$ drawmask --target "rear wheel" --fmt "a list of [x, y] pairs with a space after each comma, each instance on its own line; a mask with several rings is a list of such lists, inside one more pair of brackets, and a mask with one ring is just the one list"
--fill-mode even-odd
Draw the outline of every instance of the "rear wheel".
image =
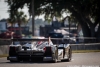
[[16, 61], [10, 60], [10, 62], [14, 62]]
[[18, 59], [18, 61], [10, 60], [10, 62], [20, 62]]
[[21, 61], [17, 56], [17, 60], [10, 60], [10, 62], [20, 62]]

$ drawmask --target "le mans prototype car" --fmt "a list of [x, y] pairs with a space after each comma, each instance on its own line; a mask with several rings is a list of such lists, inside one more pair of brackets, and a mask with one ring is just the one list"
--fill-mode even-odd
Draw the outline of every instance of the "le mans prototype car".
[[37, 60], [42, 61], [51, 61], [55, 63], [58, 61], [66, 60], [67, 61], [71, 61], [72, 53], [71, 47], [70, 44], [62, 42], [63, 43], [57, 44], [56, 42], [56, 44], [52, 42], [52, 39], [48, 38], [40, 38], [36, 39], [13, 39], [13, 41], [12, 45], [9, 46], [9, 57], [8, 55], [7, 60], [10, 60], [10, 62], [14, 62], [27, 61], [25, 60], [29, 61], [33, 61]]

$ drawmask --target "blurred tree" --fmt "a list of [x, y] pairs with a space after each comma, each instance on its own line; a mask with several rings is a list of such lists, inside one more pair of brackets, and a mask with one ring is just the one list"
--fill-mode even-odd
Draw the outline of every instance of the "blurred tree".
[[[66, 11], [67, 8], [71, 13], [71, 15], [75, 17], [75, 19], [77, 19], [80, 24], [81, 24], [84, 36], [85, 37], [94, 37], [98, 38], [99, 41], [100, 39], [100, 18], [99, 20], [100, 12], [100, 4], [99, 0], [34, 0], [34, 10], [35, 10], [34, 14], [37, 15], [44, 14], [48, 16], [50, 16], [51, 13], [51, 17], [55, 15], [61, 16], [62, 13]], [[7, 4], [8, 3], [10, 11], [10, 13], [14, 13], [12, 12], [18, 10], [18, 8], [24, 8], [22, 7], [26, 4], [28, 6], [30, 15], [32, 15], [32, 11], [31, 9], [32, 5], [31, 7], [32, 2], [31, 1], [33, 0], [6, 0]], [[97, 31], [95, 31], [96, 26], [97, 26], [98, 23], [99, 25], [97, 29]]]
[[21, 26], [22, 23], [26, 23], [27, 22], [26, 19], [27, 16], [23, 14], [25, 13], [21, 11], [20, 12], [16, 12], [16, 14], [14, 14], [17, 20], [18, 25], [20, 30], [18, 31], [20, 31], [20, 35], [22, 35]]
[[18, 24], [20, 31], [19, 29], [20, 32], [20, 36], [22, 33], [21, 28], [21, 24], [28, 22], [27, 21], [27, 16], [23, 13], [25, 12], [19, 11], [21, 12], [17, 11], [16, 12], [15, 11], [13, 15], [10, 14], [10, 18], [8, 19], [8, 23], [11, 23], [12, 25], [16, 23]]

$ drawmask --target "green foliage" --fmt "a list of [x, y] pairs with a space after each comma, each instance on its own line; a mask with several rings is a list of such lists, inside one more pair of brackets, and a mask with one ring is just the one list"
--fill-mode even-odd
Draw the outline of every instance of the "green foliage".
[[[43, 14], [47, 15], [51, 14], [51, 16], [54, 15], [61, 16], [62, 12], [66, 11], [66, 9], [68, 9], [73, 13], [73, 12], [74, 11], [78, 11], [77, 12], [82, 14], [86, 16], [93, 17], [91, 18], [97, 19], [97, 15], [99, 14], [100, 9], [99, 5], [99, 1], [97, 0], [69, 0], [71, 1], [67, 0], [34, 0], [34, 3], [35, 15], [37, 15]], [[30, 15], [32, 11], [31, 9], [32, 5], [31, 7], [32, 1], [33, 0], [6, 0], [6, 1], [8, 4], [10, 10], [10, 14], [11, 12], [12, 14], [17, 10], [20, 8], [24, 8], [22, 7], [26, 4], [29, 9]], [[73, 11], [72, 12], [71, 10], [73, 9]]]
[[11, 13], [10, 15], [10, 19], [9, 17], [8, 22], [13, 24], [16, 23], [21, 24], [22, 23], [26, 23], [27, 21], [27, 16], [23, 13], [25, 12], [19, 11], [15, 11], [13, 15]]
[[[99, 15], [100, 17], [100, 1], [98, 0], [33, 0], [34, 2], [34, 12], [35, 16], [38, 15], [45, 14], [45, 16], [46, 14], [45, 19], [48, 19], [50, 17], [52, 18], [54, 16], [61, 16], [63, 12], [66, 12], [66, 10], [70, 11], [72, 17], [80, 23], [83, 28], [83, 31], [84, 31], [86, 31], [84, 32], [83, 33], [85, 34], [86, 32], [87, 31], [89, 31], [90, 29], [91, 35], [92, 36], [97, 35], [93, 33], [95, 32], [94, 30], [97, 24], [100, 24], [99, 21], [100, 23]], [[29, 12], [31, 16], [32, 14], [32, 8], [31, 10], [32, 6], [32, 0], [6, 0], [7, 4], [8, 2], [9, 9], [11, 16], [12, 17], [15, 12], [20, 8], [23, 8], [24, 4], [25, 6], [26, 4], [29, 9]], [[100, 30], [99, 28], [98, 33], [100, 33], [99, 30]], [[86, 34], [90, 35], [90, 33], [88, 33]], [[92, 18], [94, 21], [91, 21]]]

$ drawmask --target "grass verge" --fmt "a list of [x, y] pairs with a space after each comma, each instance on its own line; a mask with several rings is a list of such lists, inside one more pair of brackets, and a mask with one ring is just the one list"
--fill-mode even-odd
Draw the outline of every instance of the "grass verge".
[[9, 56], [6, 54], [3, 55], [0, 55], [0, 58]]

